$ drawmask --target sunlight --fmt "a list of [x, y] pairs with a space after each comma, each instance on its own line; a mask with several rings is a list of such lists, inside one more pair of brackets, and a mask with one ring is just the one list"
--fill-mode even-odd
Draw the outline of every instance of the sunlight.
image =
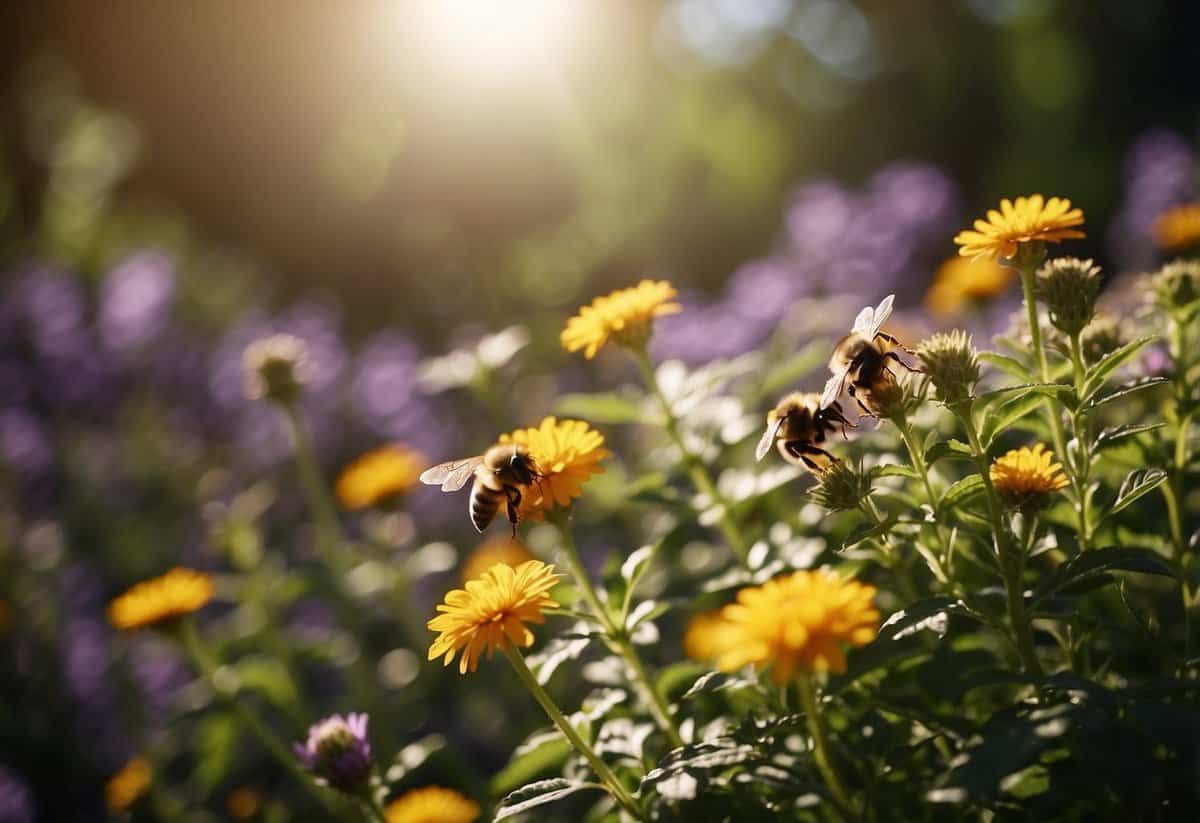
[[426, 0], [419, 6], [419, 23], [430, 41], [430, 45], [443, 58], [461, 68], [491, 75], [510, 75], [536, 71], [564, 53], [569, 36], [576, 30], [582, 4], [571, 0], [508, 0], [502, 3], [489, 0]]

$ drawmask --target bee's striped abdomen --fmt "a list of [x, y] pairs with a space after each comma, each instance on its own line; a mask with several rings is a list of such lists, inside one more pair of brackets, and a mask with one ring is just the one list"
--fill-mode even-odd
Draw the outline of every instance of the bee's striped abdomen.
[[501, 489], [493, 489], [475, 480], [470, 498], [469, 508], [471, 519], [477, 531], [482, 532], [494, 518], [505, 498], [505, 492]]

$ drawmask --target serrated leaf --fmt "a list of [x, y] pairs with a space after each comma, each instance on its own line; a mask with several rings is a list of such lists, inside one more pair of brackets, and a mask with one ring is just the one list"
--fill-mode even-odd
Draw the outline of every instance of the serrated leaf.
[[555, 801], [583, 790], [600, 788], [594, 784], [571, 782], [561, 778], [555, 778], [528, 784], [512, 792], [500, 801], [493, 818], [494, 821], [499, 821]]
[[888, 465], [876, 466], [870, 470], [871, 477], [879, 478], [886, 477], [902, 477], [908, 479], [915, 480], [919, 479], [915, 471], [909, 466], [898, 464], [886, 464]]
[[978, 474], [971, 474], [958, 480], [946, 490], [938, 504], [939, 510], [946, 507], [955, 508], [982, 493], [984, 489], [983, 478]]
[[973, 461], [971, 449], [969, 445], [959, 440], [952, 438], [951, 439], [935, 442], [926, 451], [924, 457], [926, 464], [930, 466], [943, 459], [959, 459]]
[[843, 551], [849, 550], [864, 542], [889, 533], [898, 521], [894, 518], [889, 518], [878, 524], [874, 524], [867, 522], [860, 523], [846, 539], [842, 547]]
[[[575, 626], [572, 636], [553, 637], [541, 650], [527, 657], [527, 663], [536, 676], [539, 683], [543, 685], [547, 684], [557, 669], [564, 663], [578, 658], [587, 648], [594, 633], [589, 632], [587, 623], [580, 623]], [[586, 635], [580, 638], [580, 634]]]
[[639, 422], [643, 419], [643, 407], [640, 399], [609, 392], [607, 393], [586, 393], [568, 394], [560, 397], [555, 405], [556, 411], [562, 415], [587, 420], [594, 423], [617, 424]]
[[1167, 480], [1167, 473], [1161, 469], [1141, 469], [1131, 472], [1124, 480], [1113, 503], [1106, 514], [1111, 515], [1118, 513], [1146, 494], [1153, 490]]
[[1025, 417], [1044, 405], [1044, 397], [1034, 394], [1020, 397], [1006, 401], [993, 408], [988, 409], [981, 430], [981, 439], [985, 448], [990, 446], [996, 435], [1005, 431]]
[[1011, 402], [1031, 394], [1036, 394], [1048, 397], [1057, 397], [1065, 402], [1073, 398], [1074, 388], [1066, 384], [1037, 382], [1003, 387], [978, 395], [976, 401], [982, 404], [990, 404], [1000, 401]]
[[[899, 639], [921, 629], [923, 625], [932, 618], [962, 609], [962, 604], [957, 600], [947, 597], [934, 597], [918, 601], [892, 614], [881, 625], [878, 634], [879, 640], [890, 640]], [[944, 630], [937, 632], [939, 637], [944, 636]], [[926, 628], [934, 628], [931, 624]]]
[[1164, 558], [1151, 549], [1139, 547], [1106, 547], [1083, 552], [1060, 567], [1042, 582], [1035, 592], [1033, 598], [1034, 603], [1090, 577], [1116, 571], [1124, 571], [1174, 577], [1174, 572]]
[[1028, 382], [1033, 382], [1033, 374], [1031, 370], [1015, 358], [994, 352], [979, 352], [978, 357], [979, 361], [995, 367], [1021, 380]]
[[740, 743], [732, 738], [718, 738], [714, 740], [690, 744], [673, 750], [660, 760], [658, 767], [647, 773], [641, 781], [639, 793], [644, 793], [654, 788], [657, 783], [684, 772], [705, 772], [717, 769], [723, 769], [733, 765], [757, 762], [762, 758], [761, 752], [753, 745]]
[[1166, 424], [1162, 422], [1146, 424], [1126, 424], [1118, 426], [1105, 428], [1097, 437], [1094, 446], [1095, 450], [1104, 449], [1125, 438], [1161, 428]]
[[680, 700], [686, 700], [702, 694], [708, 694], [724, 690], [751, 687], [756, 686], [756, 681], [716, 671], [711, 671], [701, 675], [681, 697]]
[[1170, 379], [1163, 377], [1152, 377], [1150, 378], [1140, 378], [1122, 385], [1108, 394], [1094, 398], [1087, 404], [1086, 409], [1090, 411], [1102, 406], [1127, 397], [1136, 393], [1161, 385], [1169, 383]]
[[1087, 370], [1081, 400], [1086, 403], [1099, 391], [1112, 373], [1130, 360], [1147, 345], [1159, 338], [1155, 336], [1146, 336], [1130, 342], [1107, 354]]

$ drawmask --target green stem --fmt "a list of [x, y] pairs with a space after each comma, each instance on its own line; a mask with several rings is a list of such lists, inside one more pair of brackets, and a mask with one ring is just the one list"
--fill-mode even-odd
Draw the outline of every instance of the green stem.
[[1003, 523], [1003, 506], [991, 480], [989, 459], [983, 448], [972, 413], [971, 404], [954, 410], [963, 424], [985, 489], [986, 506], [993, 531], [998, 563], [1004, 579], [1009, 620], [1015, 646], [1026, 673], [1041, 677], [1042, 670], [1033, 641], [1031, 623], [1025, 608], [1022, 582], [1024, 558], [1018, 547], [1014, 546]]
[[[918, 598], [915, 587], [909, 575], [904, 559], [898, 555], [889, 535], [885, 533], [877, 541], [890, 568], [895, 576], [898, 588], [901, 594], [909, 602], [915, 602]], [[860, 502], [860, 508], [869, 521], [876, 526], [881, 526], [883, 522], [882, 517], [868, 494]]]
[[646, 387], [655, 396], [663, 414], [663, 426], [670, 438], [681, 452], [682, 460], [697, 491], [706, 496], [720, 509], [721, 514], [717, 525], [727, 543], [737, 556], [742, 565], [746, 567], [748, 560], [748, 546], [732, 514], [732, 505], [720, 492], [701, 459], [688, 448], [671, 405], [659, 384], [647, 350], [643, 346], [631, 350]]
[[299, 476], [313, 514], [316, 529], [317, 545], [330, 570], [339, 577], [347, 570], [344, 556], [338, 549], [344, 541], [340, 523], [328, 489], [324, 481], [312, 441], [297, 405], [290, 404], [282, 407], [287, 419], [294, 446], [296, 463]]
[[185, 652], [219, 700], [232, 709], [239, 719], [281, 766], [293, 775], [311, 797], [318, 802], [327, 813], [340, 818], [343, 812], [328, 794], [314, 783], [313, 778], [299, 764], [294, 754], [270, 729], [260, 717], [234, 695], [230, 695], [219, 685], [217, 675], [218, 666], [203, 645], [191, 619], [185, 618], [180, 621], [178, 634]]
[[1183, 482], [1189, 456], [1188, 441], [1193, 417], [1192, 413], [1181, 413], [1188, 403], [1188, 375], [1190, 367], [1185, 324], [1173, 317], [1170, 321], [1171, 346], [1175, 367], [1173, 400], [1176, 423], [1175, 442], [1168, 480], [1161, 488], [1166, 505], [1173, 550], [1173, 558], [1181, 583], [1185, 644], [1184, 660], [1190, 658], [1191, 630], [1192, 590], [1189, 579], [1190, 558], [1183, 508]]
[[503, 650], [521, 682], [541, 706], [549, 718], [564, 735], [577, 752], [585, 758], [613, 797], [628, 813], [638, 820], [644, 819], [643, 814], [632, 796], [616, 776], [589, 744], [585, 742], [553, 700], [538, 682], [518, 650], [506, 645]]
[[808, 729], [813, 741], [813, 754], [818, 768], [826, 784], [838, 813], [847, 821], [854, 821], [859, 819], [849, 795], [842, 783], [832, 760], [829, 756], [827, 743], [817, 704], [815, 683], [811, 674], [805, 674], [798, 679], [798, 690]]
[[892, 419], [900, 433], [910, 457], [913, 469], [921, 478], [929, 506], [935, 517], [932, 527], [938, 551], [939, 562], [930, 564], [932, 572], [940, 583], [946, 584], [950, 580], [941, 564], [946, 560], [947, 550], [940, 528], [936, 520], [938, 498], [929, 476], [929, 470], [921, 446], [918, 442], [905, 413], [902, 411]]
[[[1075, 481], [1078, 500], [1079, 534], [1078, 538], [1080, 550], [1085, 551], [1090, 548], [1092, 537], [1091, 510], [1088, 491], [1091, 462], [1091, 434], [1087, 414], [1081, 411], [1072, 416], [1073, 431], [1079, 451], [1077, 458], [1077, 472], [1071, 472]], [[1082, 397], [1086, 374], [1080, 339], [1080, 334], [1070, 335], [1070, 349], [1077, 397]], [[1066, 452], [1057, 455], [1064, 465], [1071, 463]]]
[[565, 511], [556, 510], [547, 517], [557, 528], [562, 539], [563, 553], [567, 567], [578, 586], [589, 608], [603, 627], [609, 647], [621, 657], [632, 672], [632, 684], [647, 705], [657, 724], [667, 737], [673, 749], [684, 745], [681, 735], [671, 716], [669, 708], [653, 684], [625, 628], [616, 624], [600, 599], [580, 558]]
[[362, 798], [362, 804], [367, 813], [368, 820], [374, 821], [377, 823], [389, 823], [386, 812], [375, 796], [374, 792], [370, 792], [368, 795]]

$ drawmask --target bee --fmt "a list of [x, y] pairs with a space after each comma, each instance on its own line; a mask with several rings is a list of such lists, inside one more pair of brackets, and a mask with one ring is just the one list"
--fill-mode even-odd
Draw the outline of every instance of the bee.
[[785, 396], [767, 415], [767, 426], [756, 447], [756, 460], [761, 460], [775, 443], [782, 457], [790, 463], [803, 466], [820, 475], [839, 459], [815, 444], [824, 442], [827, 432], [832, 433], [840, 426], [844, 438], [846, 425], [854, 426], [843, 416], [840, 404], [835, 401], [827, 408], [820, 407], [821, 396], [814, 393], [795, 393]]
[[853, 397], [864, 416], [880, 417], [878, 399], [894, 392], [897, 387], [895, 374], [889, 367], [888, 360], [893, 360], [911, 372], [920, 372], [921, 369], [910, 366], [899, 356], [898, 351], [915, 354], [895, 337], [882, 331], [881, 327], [891, 315], [894, 295], [887, 295], [876, 308], [866, 307], [856, 317], [851, 333], [837, 343], [828, 365], [833, 374], [827, 382], [820, 403], [821, 409], [827, 409], [833, 406], [845, 390]]
[[544, 476], [526, 446], [519, 444], [498, 444], [491, 447], [482, 455], [443, 463], [428, 469], [420, 475], [420, 481], [428, 485], [439, 485], [444, 492], [456, 492], [464, 486], [468, 479], [474, 478], [468, 510], [473, 524], [480, 533], [490, 524], [504, 502], [514, 539], [519, 521], [519, 511], [524, 489], [540, 480]]

